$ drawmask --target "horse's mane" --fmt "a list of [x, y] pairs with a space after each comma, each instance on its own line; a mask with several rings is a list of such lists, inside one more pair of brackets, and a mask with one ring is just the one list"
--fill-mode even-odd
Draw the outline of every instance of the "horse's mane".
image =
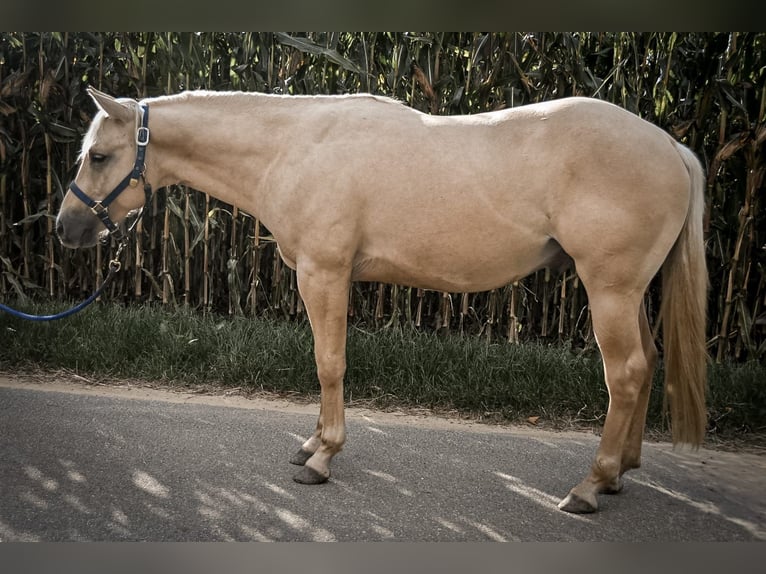
[[367, 93], [344, 94], [330, 95], [325, 94], [313, 95], [306, 95], [302, 94], [290, 95], [277, 94], [262, 92], [222, 91], [201, 89], [197, 90], [185, 90], [175, 94], [158, 96], [146, 99], [147, 103], [157, 103], [195, 100], [199, 101], [210, 100], [219, 100], [223, 98], [257, 98], [265, 100], [273, 99], [290, 100], [294, 99], [298, 101], [312, 100], [317, 101], [323, 100], [356, 99], [368, 99], [388, 104], [405, 105], [401, 101], [387, 96]]

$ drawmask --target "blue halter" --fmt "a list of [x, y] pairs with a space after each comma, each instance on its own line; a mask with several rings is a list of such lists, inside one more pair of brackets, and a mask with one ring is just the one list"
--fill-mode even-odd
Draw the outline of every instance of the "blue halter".
[[[140, 178], [144, 185], [145, 201], [142, 211], [142, 215], [151, 199], [152, 190], [145, 178], [145, 156], [150, 134], [148, 126], [149, 110], [147, 104], [141, 104], [142, 113], [142, 122], [136, 133], [136, 142], [137, 146], [136, 157], [133, 169], [114, 189], [107, 197], [99, 201], [92, 199], [73, 181], [69, 184], [69, 188], [75, 196], [88, 206], [96, 216], [100, 219], [111, 235], [119, 241], [124, 237], [117, 224], [112, 221], [108, 213], [108, 209], [112, 202], [129, 186], [134, 187]], [[140, 221], [140, 216], [134, 223], [131, 229]]]

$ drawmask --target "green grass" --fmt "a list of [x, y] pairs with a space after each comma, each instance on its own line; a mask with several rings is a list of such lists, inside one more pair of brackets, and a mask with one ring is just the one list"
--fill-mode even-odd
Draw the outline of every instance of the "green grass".
[[[87, 377], [152, 381], [181, 386], [217, 385], [315, 398], [319, 390], [313, 361], [311, 332], [305, 323], [278, 322], [262, 319], [230, 318], [148, 306], [121, 307], [97, 304], [69, 318], [47, 323], [26, 322], [0, 312], [0, 371], [71, 371]], [[551, 425], [603, 423], [608, 400], [599, 353], [573, 350], [562, 345], [489, 343], [476, 337], [440, 336], [408, 330], [386, 330], [370, 333], [351, 326], [348, 339], [348, 368], [345, 383], [346, 402], [381, 408], [427, 408], [495, 421], [518, 421], [534, 415]], [[724, 436], [766, 432], [766, 367], [757, 363], [710, 365], [710, 432]], [[657, 369], [647, 425], [653, 431], [665, 430], [662, 408], [661, 371]], [[29, 312], [54, 313], [61, 307], [48, 305], [26, 305]]]

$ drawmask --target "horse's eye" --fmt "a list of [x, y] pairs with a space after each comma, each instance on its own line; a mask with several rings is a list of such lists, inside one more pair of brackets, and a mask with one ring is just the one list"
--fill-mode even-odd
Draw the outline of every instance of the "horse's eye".
[[104, 162], [107, 158], [107, 156], [103, 154], [93, 153], [91, 153], [89, 157], [90, 157], [91, 162], [95, 164], [100, 164]]

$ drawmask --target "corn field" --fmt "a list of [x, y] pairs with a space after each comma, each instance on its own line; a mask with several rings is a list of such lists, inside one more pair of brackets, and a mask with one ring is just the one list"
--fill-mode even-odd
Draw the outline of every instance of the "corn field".
[[[74, 251], [62, 248], [54, 234], [54, 218], [66, 187], [75, 174], [79, 143], [96, 108], [84, 90], [89, 84], [115, 96], [149, 97], [191, 89], [237, 90], [292, 94], [334, 94], [364, 92], [388, 95], [429, 114], [468, 114], [574, 95], [584, 95], [609, 100], [668, 130], [696, 152], [708, 170], [707, 254], [710, 275], [709, 352], [716, 361], [766, 359], [766, 215], [763, 210], [766, 132], [766, 33], [114, 33], [0, 33], [0, 300], [49, 299], [68, 302], [84, 298], [102, 281], [115, 244]], [[202, 311], [301, 320], [305, 317], [293, 273], [281, 263], [269, 231], [252, 215], [181, 185], [155, 192], [149, 215], [141, 223], [117, 279], [110, 286], [106, 300], [192, 307]], [[361, 329], [413, 327], [516, 342], [535, 338], [582, 346], [594, 345], [585, 293], [575, 272], [556, 273], [546, 269], [494, 291], [470, 294], [430, 292], [398, 285], [354, 283], [349, 303], [350, 322]], [[658, 309], [658, 285], [652, 285], [647, 301], [652, 321]]]

